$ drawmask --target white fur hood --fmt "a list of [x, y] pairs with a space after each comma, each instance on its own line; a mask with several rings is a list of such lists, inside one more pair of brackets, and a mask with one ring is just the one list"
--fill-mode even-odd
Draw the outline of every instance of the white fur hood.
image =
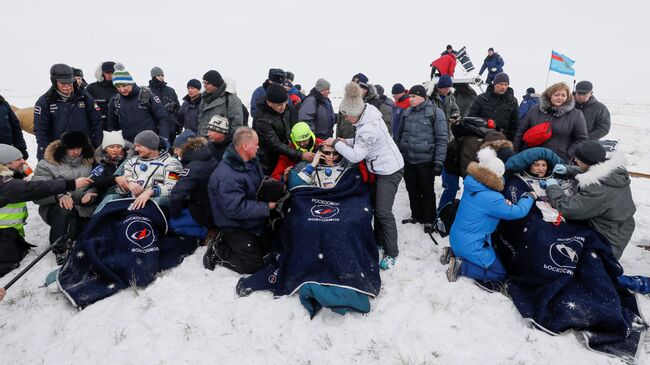
[[617, 151], [611, 154], [609, 159], [601, 163], [591, 166], [587, 172], [576, 175], [576, 179], [580, 188], [583, 188], [592, 185], [596, 185], [621, 186], [630, 185], [630, 180], [629, 175], [625, 167], [626, 160], [623, 152]]

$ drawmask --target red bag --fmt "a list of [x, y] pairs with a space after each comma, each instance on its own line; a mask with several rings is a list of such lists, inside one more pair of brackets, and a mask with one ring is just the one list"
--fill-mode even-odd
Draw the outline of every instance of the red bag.
[[552, 137], [552, 124], [549, 120], [530, 128], [525, 132], [523, 136], [523, 140], [528, 147], [534, 147], [542, 145]]

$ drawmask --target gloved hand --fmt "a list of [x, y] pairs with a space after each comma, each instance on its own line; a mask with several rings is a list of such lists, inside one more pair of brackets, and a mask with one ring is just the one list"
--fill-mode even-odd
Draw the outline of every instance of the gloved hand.
[[443, 163], [440, 161], [434, 161], [433, 170], [435, 176], [440, 176], [442, 172], [443, 168]]
[[546, 186], [548, 187], [554, 185], [559, 185], [558, 181], [556, 179], [552, 178], [548, 178], [547, 180], [546, 178]]
[[490, 71], [492, 72], [496, 72], [497, 70], [497, 68], [491, 68]]
[[563, 175], [567, 173], [567, 168], [565, 165], [561, 164], [556, 164], [553, 169], [553, 173], [555, 174], [555, 173]]
[[527, 197], [531, 198], [534, 202], [537, 198], [537, 195], [533, 192], [526, 192], [521, 195], [520, 199]]

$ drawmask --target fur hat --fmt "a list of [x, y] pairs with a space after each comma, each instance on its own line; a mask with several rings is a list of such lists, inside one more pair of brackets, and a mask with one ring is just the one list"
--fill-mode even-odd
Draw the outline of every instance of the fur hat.
[[363, 112], [365, 108], [365, 104], [363, 100], [361, 88], [356, 82], [352, 81], [346, 85], [344, 97], [339, 105], [339, 109], [342, 114], [351, 116], [356, 117], [360, 116]]
[[593, 85], [591, 82], [587, 81], [581, 81], [576, 84], [575, 88], [575, 92], [578, 93], [585, 94], [590, 92], [593, 91]]
[[536, 92], [534, 88], [533, 87], [529, 87], [528, 89], [527, 87], [526, 94], [534, 94]]
[[150, 74], [152, 78], [154, 78], [158, 76], [164, 76], [164, 72], [163, 71], [160, 67], [156, 66], [155, 66], [151, 69]]
[[286, 74], [284, 70], [277, 68], [271, 68], [270, 70], [269, 68], [268, 78], [272, 83], [283, 84], [286, 79]]
[[[88, 158], [92, 159], [94, 155], [94, 151], [89, 138], [82, 132], [72, 130], [74, 131], [68, 131], [62, 134], [59, 143], [58, 147], [54, 149], [52, 158], [58, 162], [62, 162], [66, 155], [66, 150], [70, 149], [81, 148], [81, 158]], [[56, 141], [51, 144], [57, 143]]]
[[282, 103], [287, 102], [288, 98], [288, 94], [285, 88], [276, 83], [272, 83], [267, 87], [266, 92], [266, 99], [268, 102], [278, 104]]
[[107, 131], [103, 131], [102, 149], [106, 149], [108, 146], [115, 145], [119, 145], [123, 147], [125, 146], [125, 141], [121, 130], [117, 130], [119, 131], [113, 131], [111, 132]]
[[505, 167], [503, 162], [497, 157], [497, 153], [491, 148], [484, 148], [478, 151], [477, 156], [479, 161], [478, 166], [489, 170], [499, 177], [502, 177], [505, 172]]
[[208, 124], [207, 128], [210, 130], [223, 134], [228, 134], [229, 130], [230, 121], [224, 116], [218, 115], [214, 115], [211, 119]]
[[315, 86], [316, 91], [321, 92], [325, 90], [329, 90], [331, 86], [329, 82], [326, 80], [322, 78], [319, 78], [316, 83]]
[[23, 158], [23, 154], [19, 150], [13, 146], [6, 144], [0, 144], [0, 164], [7, 164], [12, 162]]
[[606, 159], [606, 152], [603, 146], [597, 141], [586, 141], [577, 147], [575, 154], [575, 157], [582, 162], [590, 166], [593, 165], [604, 162]]
[[160, 137], [154, 132], [150, 130], [144, 130], [136, 135], [134, 139], [134, 144], [138, 144], [151, 150], [158, 150], [160, 145]]
[[114, 66], [114, 70], [113, 79], [112, 78], [113, 85], [124, 84], [135, 84], [134, 80], [129, 72], [125, 69], [124, 65], [120, 63], [116, 63]]
[[56, 64], [51, 67], [50, 72], [50, 78], [53, 85], [56, 85], [56, 81], [63, 83], [75, 83], [73, 68], [65, 64]]

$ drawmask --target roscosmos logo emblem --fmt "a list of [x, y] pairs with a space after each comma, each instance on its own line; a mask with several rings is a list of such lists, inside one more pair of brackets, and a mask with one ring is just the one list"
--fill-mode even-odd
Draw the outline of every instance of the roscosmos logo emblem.
[[333, 217], [337, 215], [339, 212], [339, 208], [337, 207], [332, 206], [328, 205], [316, 205], [311, 208], [311, 212], [313, 217], [324, 219], [328, 219]]
[[145, 249], [153, 244], [155, 237], [152, 227], [148, 222], [141, 220], [136, 220], [129, 223], [126, 229], [125, 233], [128, 240], [139, 247]]

